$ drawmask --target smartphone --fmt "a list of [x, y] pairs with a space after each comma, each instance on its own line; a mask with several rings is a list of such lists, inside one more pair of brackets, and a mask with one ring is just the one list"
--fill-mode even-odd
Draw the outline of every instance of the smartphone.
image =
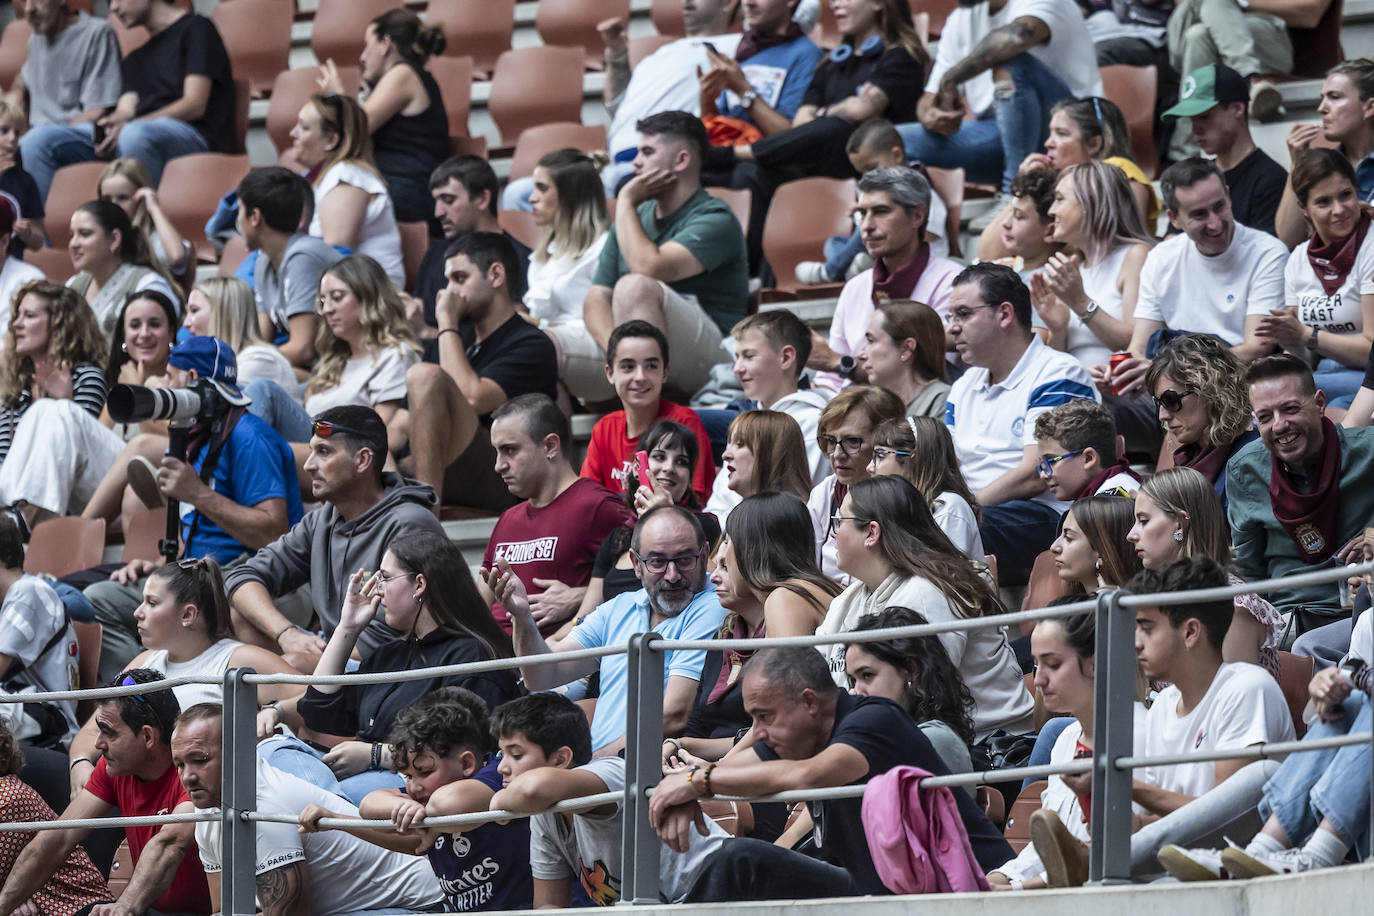
[[654, 486], [649, 475], [648, 464], [648, 452], [641, 450], [636, 453], [636, 459], [638, 467], [638, 474], [640, 485], [653, 490]]
[[717, 56], [722, 56], [715, 46], [710, 42], [702, 42], [703, 46], [709, 51], [713, 54]]
[[103, 142], [109, 129], [98, 121], [93, 124], [93, 145], [98, 146]]

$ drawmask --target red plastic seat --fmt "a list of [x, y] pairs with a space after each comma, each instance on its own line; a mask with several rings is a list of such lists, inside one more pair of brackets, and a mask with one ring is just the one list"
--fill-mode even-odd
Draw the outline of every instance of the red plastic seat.
[[1153, 67], [1136, 67], [1121, 65], [1111, 65], [1099, 68], [1103, 83], [1105, 96], [1120, 108], [1127, 122], [1131, 137], [1134, 160], [1148, 178], [1155, 179], [1159, 172], [1159, 162], [1153, 134], [1155, 122], [1154, 116], [1157, 94], [1157, 69]]
[[429, 0], [425, 16], [427, 24], [440, 25], [446, 36], [445, 56], [470, 56], [473, 60], [473, 71], [476, 78], [485, 79], [489, 77], [500, 54], [510, 49], [514, 23], [515, 0]]
[[397, 222], [400, 237], [406, 278], [406, 290], [413, 290], [421, 263], [429, 245], [429, 225], [426, 221]]
[[469, 136], [468, 124], [471, 100], [471, 88], [474, 67], [472, 57], [450, 57], [445, 55], [431, 58], [427, 65], [427, 69], [435, 79], [439, 87], [448, 119], [450, 140]]
[[540, 158], [552, 151], [570, 147], [584, 151], [603, 150], [607, 147], [606, 128], [601, 125], [583, 125], [579, 123], [555, 122], [527, 128], [521, 133], [514, 150], [509, 177], [515, 179], [531, 175]]
[[388, 11], [402, 6], [401, 0], [320, 0], [313, 21], [311, 35], [311, 50], [320, 63], [332, 58], [338, 66], [356, 64], [361, 54], [365, 31], [371, 20]]
[[597, 24], [607, 19], [618, 17], [628, 20], [630, 13], [630, 0], [539, 0], [536, 13], [535, 27], [543, 42], [548, 45], [581, 46], [585, 51], [587, 69], [599, 70], [604, 68], [604, 43], [597, 29]]
[[775, 275], [778, 290], [793, 291], [799, 287], [795, 277], [795, 266], [803, 260], [816, 260], [821, 254], [824, 243], [830, 236], [851, 233], [853, 229], [851, 213], [855, 203], [855, 181], [847, 179], [813, 177], [786, 183], [779, 187], [768, 210], [763, 235], [764, 254]]
[[663, 46], [676, 40], [676, 36], [666, 35], [647, 35], [628, 39], [628, 53], [630, 66], [632, 70], [645, 58]]
[[[43, 271], [45, 277], [52, 282], [63, 284], [73, 275], [75, 271], [71, 261], [69, 251], [65, 248], [44, 248], [25, 252], [24, 261]], [[2, 311], [7, 321], [9, 314], [9, 308], [7, 303]]]
[[241, 236], [236, 235], [227, 240], [220, 254], [218, 264], [218, 275], [222, 277], [232, 277], [248, 255], [248, 250], [246, 244]]
[[229, 56], [234, 77], [248, 79], [253, 94], [258, 95], [270, 90], [277, 74], [288, 69], [294, 6], [293, 0], [233, 0], [217, 4], [209, 16], [219, 31]]
[[[284, 71], [278, 74], [274, 81], [266, 118], [266, 129], [279, 156], [284, 155], [291, 145], [289, 134], [296, 123], [301, 109], [311, 96], [319, 91], [318, 83], [319, 69], [313, 66]], [[339, 75], [345, 89], [349, 95], [356, 95], [361, 83], [360, 70], [354, 66], [340, 66]]]
[[158, 189], [158, 198], [166, 215], [180, 233], [193, 247], [202, 263], [215, 263], [216, 254], [204, 232], [205, 223], [217, 208], [221, 198], [235, 188], [251, 166], [249, 156], [212, 153], [203, 153], [173, 158], [165, 166]]
[[575, 47], [537, 46], [505, 51], [497, 60], [487, 107], [500, 132], [503, 144], [510, 146], [516, 143], [523, 130], [554, 121], [580, 122], [583, 96], [583, 49]]
[[76, 516], [65, 516], [48, 519], [34, 526], [24, 561], [24, 572], [31, 574], [45, 573], [57, 578], [99, 565], [103, 555], [105, 539], [105, 523], [103, 519], [87, 519]]
[[[657, 32], [661, 35], [676, 37], [685, 37], [685, 26], [681, 0], [652, 0], [650, 12], [650, 16]], [[829, 3], [822, 3], [823, 9], [828, 7]]]
[[24, 19], [18, 18], [6, 25], [0, 36], [0, 86], [6, 90], [10, 89], [27, 59], [27, 42], [33, 31]]
[[99, 161], [78, 163], [60, 168], [55, 172], [46, 203], [44, 225], [53, 248], [66, 249], [70, 239], [70, 220], [73, 213], [81, 206], [97, 197], [98, 179], [107, 163]]

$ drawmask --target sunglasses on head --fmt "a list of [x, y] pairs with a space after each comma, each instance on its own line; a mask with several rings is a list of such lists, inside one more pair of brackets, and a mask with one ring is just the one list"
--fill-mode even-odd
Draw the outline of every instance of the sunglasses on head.
[[1197, 391], [1189, 389], [1181, 392], [1172, 389], [1168, 389], [1153, 398], [1157, 409], [1163, 408], [1175, 413], [1183, 407], [1183, 398], [1197, 394]]
[[312, 435], [327, 439], [337, 434], [350, 435], [362, 439], [367, 439], [368, 435], [361, 431], [351, 427], [330, 421], [314, 420], [311, 425]]

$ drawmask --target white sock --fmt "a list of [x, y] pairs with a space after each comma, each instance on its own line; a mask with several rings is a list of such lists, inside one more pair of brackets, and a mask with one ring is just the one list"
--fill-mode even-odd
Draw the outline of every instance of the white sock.
[[1319, 828], [1312, 835], [1302, 849], [1317, 863], [1326, 867], [1334, 867], [1339, 865], [1344, 861], [1349, 845], [1335, 833]]
[[1276, 853], [1288, 848], [1267, 833], [1259, 832], [1246, 847], [1245, 851], [1252, 855], [1257, 854]]

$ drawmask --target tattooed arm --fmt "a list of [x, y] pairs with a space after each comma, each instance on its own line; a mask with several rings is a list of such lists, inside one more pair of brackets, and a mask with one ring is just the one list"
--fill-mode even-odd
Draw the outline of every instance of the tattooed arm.
[[263, 916], [288, 916], [311, 912], [309, 884], [305, 861], [299, 860], [256, 876], [256, 889]]
[[952, 66], [941, 77], [940, 92], [944, 93], [955, 89], [968, 80], [1040, 44], [1048, 42], [1051, 36], [1049, 28], [1042, 20], [1028, 16], [1023, 16], [988, 33], [965, 58]]

